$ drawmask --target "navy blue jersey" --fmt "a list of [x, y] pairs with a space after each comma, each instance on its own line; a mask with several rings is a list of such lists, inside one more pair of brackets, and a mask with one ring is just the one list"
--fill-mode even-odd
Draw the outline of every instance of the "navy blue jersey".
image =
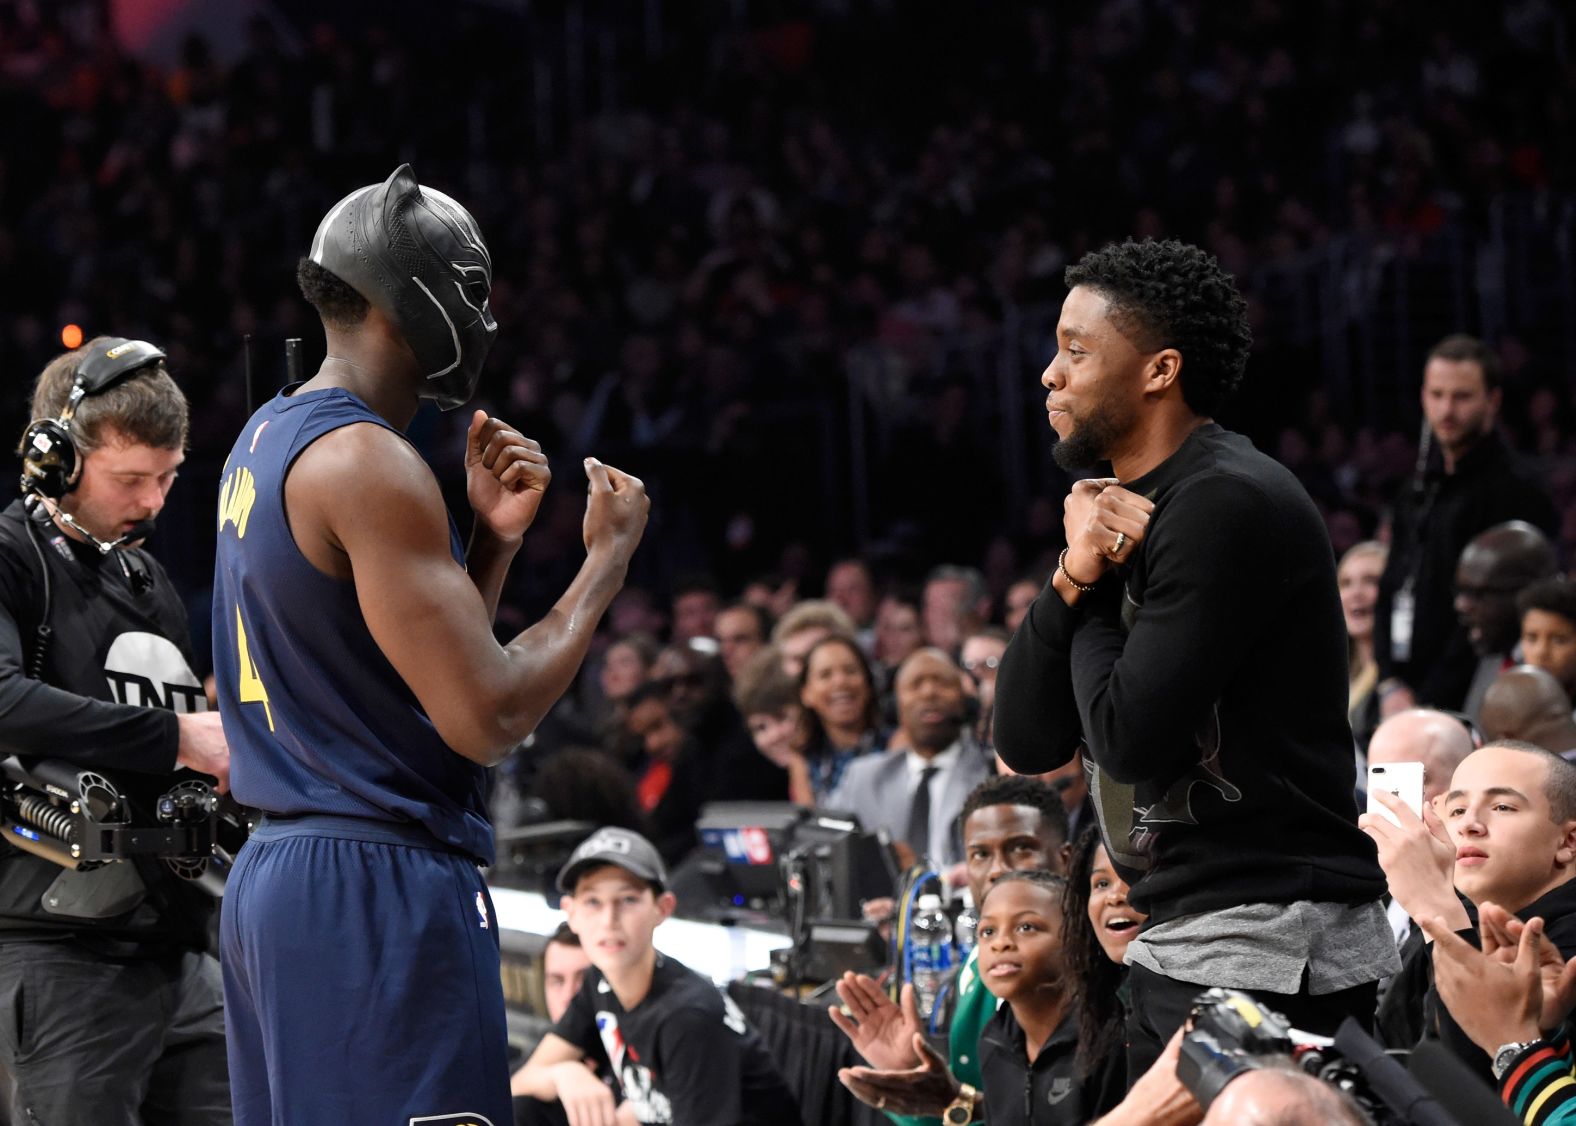
[[[328, 814], [423, 824], [436, 839], [491, 864], [495, 845], [485, 810], [486, 771], [446, 746], [411, 690], [381, 652], [361, 615], [354, 583], [324, 575], [298, 550], [285, 515], [285, 478], [294, 460], [312, 441], [340, 427], [361, 422], [392, 428], [346, 389], [294, 394], [288, 388], [254, 414], [232, 449], [223, 475], [213, 609], [214, 663], [220, 709], [232, 757], [231, 789], [242, 803], [279, 815]], [[463, 564], [463, 552], [451, 519], [450, 528], [455, 559]]]

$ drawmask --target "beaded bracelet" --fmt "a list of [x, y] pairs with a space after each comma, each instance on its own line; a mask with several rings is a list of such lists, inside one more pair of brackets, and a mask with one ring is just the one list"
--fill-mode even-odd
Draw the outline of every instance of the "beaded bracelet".
[[1064, 546], [1058, 558], [1058, 569], [1067, 582], [1076, 590], [1082, 593], [1092, 593], [1096, 588], [1095, 584], [1086, 584], [1074, 579], [1065, 567], [1065, 559], [1069, 549]]

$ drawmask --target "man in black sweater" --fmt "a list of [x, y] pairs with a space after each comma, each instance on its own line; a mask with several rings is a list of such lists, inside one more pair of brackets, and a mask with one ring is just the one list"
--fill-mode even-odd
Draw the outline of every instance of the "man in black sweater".
[[1000, 756], [1018, 772], [1040, 773], [1068, 761], [1082, 742], [1106, 847], [1150, 922], [1130, 948], [1129, 1075], [1143, 1075], [1205, 987], [1224, 986], [1253, 991], [1302, 1029], [1331, 1033], [1347, 1014], [1371, 1022], [1377, 980], [1399, 966], [1379, 899], [1385, 888], [1372, 845], [1355, 826], [1354, 766], [1346, 714], [1345, 638], [1330, 544], [1316, 509], [1291, 473], [1210, 419], [1242, 377], [1250, 342], [1245, 302], [1212, 257], [1182, 243], [1145, 241], [1109, 246], [1067, 270], [1068, 293], [1057, 329], [1059, 351], [1042, 377], [1058, 460], [1066, 468], [1110, 461], [1114, 477], [1076, 482], [1063, 507], [1068, 547], [1004, 657], [998, 676], [996, 736]]

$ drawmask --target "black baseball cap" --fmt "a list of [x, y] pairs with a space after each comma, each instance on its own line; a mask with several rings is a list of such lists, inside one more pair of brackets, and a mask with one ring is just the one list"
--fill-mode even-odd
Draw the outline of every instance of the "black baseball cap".
[[605, 827], [596, 831], [576, 848], [558, 874], [555, 884], [560, 892], [573, 895], [578, 877], [588, 869], [605, 865], [617, 866], [652, 884], [655, 891], [662, 892], [668, 886], [668, 876], [660, 855], [652, 844], [640, 834], [623, 828]]

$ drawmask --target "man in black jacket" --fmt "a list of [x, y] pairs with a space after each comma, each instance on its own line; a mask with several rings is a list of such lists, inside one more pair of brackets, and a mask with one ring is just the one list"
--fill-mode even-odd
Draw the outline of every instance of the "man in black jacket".
[[1499, 361], [1493, 350], [1471, 336], [1452, 335], [1439, 342], [1430, 352], [1424, 371], [1421, 399], [1426, 428], [1416, 474], [1395, 502], [1391, 549], [1381, 581], [1375, 616], [1374, 651], [1379, 665], [1382, 714], [1387, 717], [1416, 703], [1458, 711], [1466, 697], [1477, 659], [1453, 606], [1457, 560], [1475, 535], [1502, 522], [1521, 518], [1552, 534], [1557, 524], [1554, 509], [1544, 489], [1517, 466], [1495, 426], [1501, 402]]
[[1221, 986], [1251, 990], [1301, 1028], [1331, 1033], [1347, 1014], [1371, 1021], [1377, 980], [1400, 965], [1379, 899], [1385, 888], [1372, 845], [1355, 826], [1355, 773], [1346, 710], [1345, 638], [1331, 546], [1313, 502], [1289, 472], [1210, 418], [1243, 376], [1250, 340], [1244, 300], [1213, 258], [1184, 243], [1144, 241], [1106, 247], [1067, 270], [1068, 294], [1057, 328], [1059, 350], [1042, 377], [1058, 460], [1065, 468], [1111, 462], [1113, 478], [1078, 481], [1063, 505], [1068, 547], [1006, 653], [997, 677], [997, 753], [1018, 772], [1040, 773], [1066, 762], [1083, 741], [1096, 808], [1109, 853], [1150, 922], [1130, 947], [1129, 1075], [1144, 1075], [1203, 988]]
[[[100, 338], [47, 364], [35, 387], [32, 424], [24, 441], [23, 498], [0, 513], [0, 755], [57, 758], [73, 767], [105, 772], [151, 824], [151, 801], [172, 787], [177, 767], [195, 768], [225, 784], [229, 757], [219, 722], [192, 670], [185, 612], [162, 567], [138, 546], [162, 507], [184, 453], [187, 402], [164, 368], [162, 353], [145, 342]], [[229, 1123], [219, 964], [205, 949], [213, 901], [154, 859], [116, 862], [89, 871], [70, 870], [11, 843], [0, 843], [0, 1074], [8, 1073], [11, 1120], [18, 1123]], [[24, 825], [6, 828], [6, 841], [33, 844]]]

